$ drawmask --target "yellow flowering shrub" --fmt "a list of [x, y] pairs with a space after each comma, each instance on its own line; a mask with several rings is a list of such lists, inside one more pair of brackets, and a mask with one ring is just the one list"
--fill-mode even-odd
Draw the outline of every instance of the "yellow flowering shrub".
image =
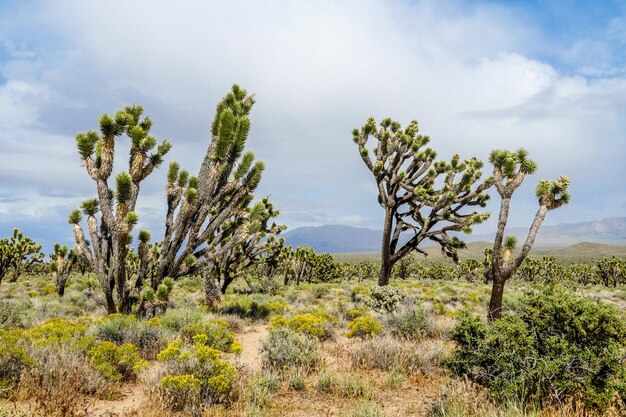
[[[222, 352], [211, 345], [212, 341], [211, 337], [203, 332], [191, 337], [191, 343], [185, 343], [182, 338], [174, 340], [162, 351], [157, 355], [157, 359], [165, 364], [165, 376], [160, 380], [161, 395], [175, 409], [183, 409], [188, 406], [194, 405], [199, 401], [207, 405], [224, 402], [229, 398], [237, 375], [237, 369], [227, 361], [221, 358]], [[230, 349], [241, 350], [241, 345], [236, 342], [231, 344]], [[190, 390], [196, 393], [190, 396]]]
[[207, 338], [203, 344], [209, 346], [222, 352], [231, 352], [236, 353], [237, 349], [236, 341], [233, 332], [230, 330], [227, 322], [219, 319], [214, 319], [210, 321], [206, 321], [186, 326], [181, 331], [181, 335], [184, 340], [189, 342], [197, 335], [203, 335]]
[[330, 316], [326, 313], [322, 312], [317, 312], [315, 313], [307, 313], [295, 315], [288, 319], [281, 316], [278, 316], [273, 319], [270, 324], [270, 329], [281, 327], [287, 327], [291, 330], [324, 340], [328, 338], [332, 335], [332, 325], [334, 317]]
[[383, 326], [375, 320], [372, 316], [368, 315], [362, 315], [357, 317], [348, 324], [349, 332], [348, 330], [347, 336], [351, 338], [354, 337], [361, 337], [362, 339], [376, 335], [380, 334]]
[[111, 382], [129, 381], [134, 380], [139, 372], [147, 366], [147, 362], [141, 359], [136, 345], [128, 343], [119, 346], [111, 342], [105, 341], [103, 342], [97, 342], [87, 353], [91, 361], [93, 367], [104, 377]]

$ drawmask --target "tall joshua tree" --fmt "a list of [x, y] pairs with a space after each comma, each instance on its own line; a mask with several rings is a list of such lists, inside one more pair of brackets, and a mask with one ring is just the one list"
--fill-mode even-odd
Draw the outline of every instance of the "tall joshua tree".
[[522, 264], [532, 247], [540, 227], [546, 216], [548, 211], [555, 209], [569, 202], [570, 196], [567, 190], [571, 180], [567, 177], [562, 176], [555, 180], [541, 180], [535, 189], [539, 205], [523, 246], [520, 252], [512, 263], [511, 256], [516, 244], [516, 239], [512, 235], [504, 239], [505, 229], [507, 224], [511, 199], [513, 194], [521, 185], [526, 175], [535, 173], [537, 166], [535, 162], [529, 159], [527, 151], [522, 148], [515, 152], [503, 150], [494, 150], [490, 156], [490, 162], [493, 166], [493, 178], [498, 192], [501, 198], [501, 204], [496, 235], [490, 255], [490, 262], [488, 276], [493, 282], [488, 314], [488, 318], [491, 322], [501, 316], [503, 293], [506, 280], [514, 274]]
[[[244, 273], [252, 266], [260, 262], [267, 256], [271, 256], [282, 248], [283, 240], [277, 237], [285, 227], [277, 224], [271, 220], [280, 213], [272, 207], [267, 196], [248, 210], [245, 216], [238, 220], [248, 223], [247, 231], [244, 236], [240, 236], [238, 245], [233, 246], [212, 264], [205, 276], [205, 303], [210, 306], [217, 302], [226, 291], [228, 287], [236, 278]], [[232, 233], [237, 233], [238, 225], [227, 221], [223, 226], [230, 229]]]
[[[263, 161], [255, 161], [252, 152], [243, 152], [250, 128], [249, 114], [254, 104], [253, 96], [247, 94], [246, 90], [234, 85], [229, 93], [218, 103], [215, 116], [211, 126], [211, 140], [197, 176], [191, 176], [175, 162], [171, 163], [168, 170], [166, 191], [167, 209], [164, 237], [161, 244], [156, 277], [154, 284], [158, 286], [165, 277], [175, 278], [194, 273], [208, 273], [218, 259], [249, 238], [252, 225], [246, 218], [246, 210], [253, 198], [253, 193], [260, 181], [264, 167]], [[235, 229], [224, 226], [227, 221], [237, 225]]]
[[[69, 221], [73, 226], [77, 254], [88, 262], [91, 269], [95, 272], [104, 291], [108, 312], [129, 313], [132, 305], [130, 292], [131, 287], [126, 285], [126, 258], [132, 229], [138, 221], [138, 216], [135, 210], [141, 183], [156, 168], [163, 162], [163, 157], [171, 147], [170, 143], [166, 140], [157, 145], [157, 138], [149, 134], [152, 122], [148, 117], [141, 119], [143, 108], [139, 106], [127, 106], [113, 117], [105, 113], [99, 120], [99, 133], [94, 130], [76, 135], [77, 147], [85, 169], [96, 185], [97, 198], [87, 200], [82, 203], [81, 210], [76, 209], [69, 215]], [[124, 134], [129, 137], [131, 143], [128, 172], [119, 172], [115, 177], [114, 191], [108, 183], [113, 171], [116, 139]], [[84, 214], [87, 218], [88, 239], [80, 223]], [[112, 295], [115, 287], [117, 291], [117, 305]]]
[[55, 283], [56, 290], [59, 297], [63, 297], [67, 281], [76, 263], [78, 258], [74, 250], [56, 243], [54, 246], [54, 253], [49, 255], [51, 260], [50, 266], [50, 270]]
[[[353, 140], [358, 145], [361, 157], [375, 179], [378, 191], [378, 201], [385, 211], [381, 255], [381, 268], [378, 285], [388, 284], [393, 265], [413, 250], [427, 255], [419, 246], [422, 241], [429, 239], [439, 244], [443, 252], [456, 260], [458, 249], [465, 246], [464, 242], [448, 233], [455, 232], [471, 233], [471, 227], [486, 220], [490, 214], [466, 210], [476, 206], [484, 207], [489, 196], [483, 192], [493, 184], [490, 178], [480, 183], [482, 162], [474, 158], [462, 162], [457, 154], [449, 162], [435, 162], [436, 152], [427, 146], [430, 137], [418, 134], [418, 122], [413, 120], [404, 130], [399, 123], [387, 118], [378, 125], [372, 116], [362, 128], [353, 130]], [[413, 236], [406, 243], [398, 245], [402, 232], [412, 232]], [[370, 138], [374, 138], [375, 146], [372, 151], [367, 147]]]

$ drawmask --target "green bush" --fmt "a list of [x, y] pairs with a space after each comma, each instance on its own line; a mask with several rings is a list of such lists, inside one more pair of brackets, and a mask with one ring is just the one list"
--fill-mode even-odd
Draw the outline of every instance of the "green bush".
[[13, 328], [19, 328], [23, 327], [23, 323], [24, 317], [33, 304], [29, 301], [25, 302], [7, 301], [0, 301], [0, 330], [5, 330]]
[[359, 337], [362, 339], [376, 335], [380, 335], [383, 326], [375, 320], [372, 316], [368, 315], [362, 315], [353, 319], [348, 325], [349, 330], [347, 336], [351, 338], [354, 337]]
[[397, 312], [386, 315], [384, 319], [385, 326], [393, 336], [405, 339], [419, 339], [428, 336], [432, 333], [432, 324], [431, 319], [424, 309], [417, 305], [407, 307], [399, 308]]
[[223, 352], [241, 353], [241, 345], [235, 340], [233, 332], [229, 329], [228, 323], [223, 320], [215, 319], [210, 321], [206, 321], [189, 325], [183, 328], [180, 333], [182, 338], [187, 342], [191, 342], [194, 336], [201, 334], [206, 336], [207, 338], [205, 345]]
[[291, 318], [287, 319], [281, 316], [278, 316], [273, 319], [271, 323], [270, 328], [285, 326], [294, 331], [323, 340], [330, 338], [332, 335], [332, 319], [328, 314], [318, 313], [305, 313], [292, 316]]
[[191, 344], [185, 342], [181, 339], [176, 339], [156, 357], [163, 365], [161, 378], [159, 384], [159, 392], [164, 401], [172, 408], [176, 410], [188, 410], [197, 411], [208, 405], [227, 402], [233, 398], [234, 392], [234, 384], [237, 377], [237, 368], [221, 358], [221, 352], [207, 345], [209, 339], [205, 333], [194, 336]]
[[626, 323], [616, 308], [610, 305], [590, 300], [569, 291], [553, 290], [524, 296], [516, 315], [508, 315], [490, 325], [484, 323], [477, 317], [466, 310], [461, 314], [457, 325], [452, 331], [452, 338], [458, 343], [458, 349], [446, 362], [456, 374], [465, 375], [489, 388], [496, 399], [503, 400], [536, 400], [541, 402], [560, 401], [570, 398], [584, 398], [587, 406], [602, 409], [608, 404], [616, 391], [624, 390], [623, 379], [620, 383], [620, 373], [624, 372], [622, 362], [624, 345], [626, 341]]
[[261, 351], [263, 367], [270, 370], [282, 371], [293, 367], [308, 371], [315, 369], [319, 361], [319, 353], [317, 341], [313, 338], [304, 334], [298, 333], [288, 328], [280, 327], [271, 328], [269, 336], [262, 344]]
[[370, 297], [365, 300], [367, 305], [371, 308], [380, 312], [392, 312], [397, 308], [399, 304], [406, 296], [405, 292], [399, 288], [388, 285], [386, 286], [373, 286], [370, 290]]
[[111, 382], [131, 381], [136, 379], [137, 374], [146, 367], [148, 363], [140, 358], [138, 348], [134, 345], [129, 343], [118, 346], [112, 342], [105, 341], [103, 342], [97, 342], [87, 353], [94, 368], [105, 378]]
[[89, 333], [94, 335], [98, 341], [108, 341], [120, 345], [129, 343], [137, 346], [141, 355], [145, 359], [154, 359], [159, 351], [165, 347], [165, 338], [162, 330], [151, 322], [140, 321], [136, 317], [132, 316], [117, 314], [113, 314], [104, 317], [95, 322]]

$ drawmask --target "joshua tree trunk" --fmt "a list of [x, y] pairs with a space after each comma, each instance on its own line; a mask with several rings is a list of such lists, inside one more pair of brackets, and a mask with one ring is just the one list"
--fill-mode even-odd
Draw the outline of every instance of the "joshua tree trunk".
[[[470, 208], [477, 206], [484, 207], [488, 196], [483, 192], [493, 184], [490, 179], [480, 182], [482, 163], [475, 158], [463, 161], [455, 154], [450, 162], [435, 162], [436, 152], [426, 146], [430, 139], [426, 136], [418, 134], [418, 123], [414, 120], [404, 130], [399, 123], [385, 118], [378, 126], [374, 118], [370, 118], [362, 128], [353, 130], [353, 140], [357, 144], [361, 158], [374, 177], [378, 191], [378, 202], [385, 211], [385, 219], [381, 249], [381, 269], [378, 282], [380, 286], [388, 284], [393, 265], [401, 259], [414, 251], [427, 255], [419, 246], [426, 238], [439, 244], [446, 255], [457, 261], [457, 250], [466, 246], [457, 236], [449, 236], [450, 232], [470, 233], [472, 225], [481, 223], [489, 217], [488, 213], [468, 212]], [[414, 234], [406, 243], [399, 245], [399, 240], [403, 232]], [[375, 147], [368, 148], [368, 140], [375, 138]], [[436, 189], [435, 184], [442, 188]]]
[[381, 269], [378, 282], [379, 287], [380, 286], [388, 285], [392, 269], [391, 254], [390, 246], [391, 244], [391, 238], [393, 218], [393, 211], [387, 208], [385, 216], [385, 220], [382, 239], [381, 258]]
[[570, 182], [569, 178], [563, 176], [553, 181], [541, 180], [535, 191], [539, 201], [539, 206], [521, 251], [517, 256], [512, 264], [510, 263], [511, 251], [515, 248], [516, 240], [513, 236], [508, 237], [505, 243], [504, 234], [508, 219], [511, 198], [513, 193], [522, 183], [526, 175], [536, 172], [536, 164], [529, 159], [526, 151], [521, 149], [514, 153], [502, 150], [495, 150], [491, 153], [490, 160], [494, 167], [493, 176], [497, 190], [501, 198], [501, 204], [497, 230], [493, 248], [491, 252], [490, 267], [486, 277], [493, 279], [492, 292], [487, 316], [489, 321], [500, 319], [503, 305], [503, 294], [506, 281], [514, 275], [528, 255], [536, 238], [540, 227], [546, 216], [548, 211], [559, 207], [567, 203], [570, 197], [567, 188]]
[[211, 308], [220, 303], [222, 298], [222, 293], [219, 286], [216, 285], [214, 279], [213, 275], [213, 271], [208, 271], [204, 273], [205, 289], [205, 307]]

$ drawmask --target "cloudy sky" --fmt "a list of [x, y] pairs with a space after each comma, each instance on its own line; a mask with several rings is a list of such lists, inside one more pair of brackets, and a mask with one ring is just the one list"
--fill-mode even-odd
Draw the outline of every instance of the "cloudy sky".
[[[622, 2], [530, 1], [258, 1], [0, 1], [0, 236], [17, 226], [39, 241], [71, 243], [71, 227], [66, 223], [67, 213], [85, 198], [95, 195], [95, 188], [81, 166], [73, 138], [77, 132], [97, 128], [97, 117], [133, 103], [141, 103], [154, 121], [153, 132], [175, 145], [168, 158], [195, 172], [209, 140], [209, 125], [217, 100], [236, 82], [257, 95], [248, 147], [268, 166], [258, 195], [269, 194], [281, 212], [281, 221], [291, 228], [306, 225], [339, 224], [379, 228], [382, 218], [373, 180], [360, 159], [350, 133], [371, 115], [381, 118], [389, 116], [405, 124], [416, 117], [442, 158], [457, 153], [486, 159], [491, 149], [526, 147], [539, 165], [539, 174], [529, 178], [515, 198], [510, 225], [527, 225], [537, 206], [532, 192], [538, 180], [565, 174], [573, 178], [571, 205], [550, 214], [547, 223], [575, 222], [626, 215], [626, 48], [626, 4]], [[160, 233], [164, 212], [165, 166], [145, 181], [139, 203], [141, 226]], [[118, 152], [120, 170], [128, 158]], [[490, 231], [494, 221], [478, 230]], [[496, 198], [489, 209], [497, 211]]]

